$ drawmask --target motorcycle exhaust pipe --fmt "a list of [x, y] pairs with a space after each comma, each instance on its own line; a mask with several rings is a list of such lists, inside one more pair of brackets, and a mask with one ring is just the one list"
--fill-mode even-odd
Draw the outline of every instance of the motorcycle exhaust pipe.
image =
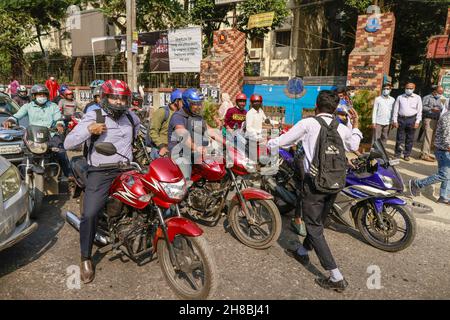
[[[79, 232], [80, 230], [80, 220], [77, 215], [70, 211], [67, 211], [66, 214], [66, 220], [73, 228]], [[109, 242], [106, 236], [101, 235], [97, 232], [95, 235], [95, 241], [100, 243], [104, 245], [107, 245]]]

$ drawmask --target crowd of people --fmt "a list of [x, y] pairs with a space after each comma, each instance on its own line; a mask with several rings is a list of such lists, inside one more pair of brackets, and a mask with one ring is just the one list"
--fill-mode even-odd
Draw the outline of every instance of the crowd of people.
[[[91, 256], [98, 214], [105, 204], [110, 184], [120, 172], [101, 169], [100, 164], [122, 161], [124, 156], [131, 161], [133, 156], [133, 142], [138, 133], [141, 121], [134, 111], [142, 107], [142, 96], [138, 93], [132, 93], [127, 84], [120, 80], [97, 80], [91, 83], [92, 101], [83, 108], [84, 115], [80, 123], [69, 133], [65, 132], [67, 117], [81, 110], [72, 90], [66, 85], [60, 85], [51, 76], [46, 84], [33, 86], [29, 96], [25, 87], [12, 81], [8, 92], [22, 108], [3, 123], [4, 127], [10, 127], [19, 119], [28, 114], [31, 125], [42, 125], [55, 128], [64, 137], [59, 143], [66, 150], [74, 149], [86, 143], [85, 155], [89, 166], [87, 188], [85, 196], [80, 227], [81, 278], [85, 283], [92, 282], [95, 274]], [[304, 151], [304, 168], [305, 174], [301, 198], [297, 205], [303, 209], [292, 221], [292, 228], [306, 239], [296, 250], [287, 250], [287, 254], [295, 258], [303, 264], [309, 263], [308, 251], [315, 250], [324, 269], [330, 272], [330, 277], [317, 281], [324, 288], [343, 291], [348, 284], [338, 267], [323, 234], [323, 223], [336, 198], [336, 193], [326, 192], [319, 188], [315, 177], [319, 167], [316, 150], [322, 128], [334, 130], [340, 141], [333, 149], [340, 158], [339, 150], [357, 153], [362, 136], [359, 126], [359, 115], [352, 106], [356, 88], [348, 87], [332, 91], [324, 90], [319, 93], [316, 102], [316, 116], [302, 119], [283, 135], [268, 141], [269, 149], [290, 145], [301, 140]], [[233, 100], [224, 92], [216, 120], [219, 130], [212, 130], [202, 116], [204, 97], [196, 88], [184, 90], [175, 89], [171, 94], [169, 104], [153, 111], [149, 123], [147, 143], [151, 148], [151, 159], [167, 156], [171, 156], [180, 168], [189, 186], [190, 182], [193, 156], [205, 154], [208, 138], [219, 139], [229, 132], [241, 130], [247, 139], [260, 139], [264, 129], [270, 128], [274, 123], [264, 114], [262, 96], [254, 93], [249, 100], [249, 111], [245, 110], [249, 98], [241, 92]], [[440, 85], [422, 99], [414, 93], [415, 85], [408, 82], [403, 93], [395, 99], [391, 96], [391, 85], [385, 84], [380, 95], [374, 101], [372, 122], [373, 138], [386, 143], [391, 128], [397, 128], [395, 158], [403, 154], [403, 159], [409, 162], [416, 130], [422, 122], [424, 140], [421, 159], [430, 162], [438, 161], [438, 173], [426, 179], [410, 181], [410, 192], [416, 196], [422, 187], [442, 181], [440, 202], [448, 205], [450, 190], [450, 123], [449, 102], [443, 95], [443, 89]], [[92, 146], [95, 141], [112, 142], [119, 153], [109, 157], [97, 153]], [[64, 152], [61, 158], [64, 174], [71, 177], [67, 156]], [[435, 148], [435, 159], [432, 154], [433, 140]]]

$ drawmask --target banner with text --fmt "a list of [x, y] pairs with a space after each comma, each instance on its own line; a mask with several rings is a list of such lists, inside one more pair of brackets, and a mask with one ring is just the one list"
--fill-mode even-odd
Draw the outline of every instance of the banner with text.
[[168, 35], [168, 44], [170, 68], [170, 72], [200, 72], [200, 65], [202, 57], [202, 48], [201, 27], [196, 27], [194, 28], [190, 28], [169, 30]]

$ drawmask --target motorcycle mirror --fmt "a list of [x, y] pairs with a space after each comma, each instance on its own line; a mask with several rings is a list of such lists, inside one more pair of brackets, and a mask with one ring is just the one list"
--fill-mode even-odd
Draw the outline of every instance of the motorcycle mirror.
[[369, 157], [369, 159], [373, 159], [382, 158], [383, 156], [381, 152], [377, 150], [372, 149], [370, 152]]
[[117, 153], [117, 149], [116, 148], [112, 143], [108, 142], [98, 142], [100, 143], [96, 143], [95, 146], [94, 146], [97, 153], [107, 156], [111, 156], [116, 154]]

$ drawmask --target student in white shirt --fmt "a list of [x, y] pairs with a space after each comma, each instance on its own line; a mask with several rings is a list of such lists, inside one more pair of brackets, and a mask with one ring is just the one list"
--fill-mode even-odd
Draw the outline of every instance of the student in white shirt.
[[390, 96], [391, 88], [391, 84], [384, 84], [382, 90], [382, 95], [377, 97], [374, 102], [373, 108], [372, 119], [372, 128], [374, 129], [372, 137], [372, 143], [376, 140], [381, 138], [382, 143], [385, 144], [388, 138], [389, 128], [392, 121], [393, 107], [395, 102], [394, 98]]
[[[330, 272], [330, 277], [323, 279], [316, 279], [316, 283], [324, 288], [334, 290], [341, 292], [346, 288], [348, 284], [338, 268], [329, 248], [323, 233], [323, 222], [330, 211], [336, 198], [336, 194], [328, 194], [322, 193], [316, 190], [312, 179], [309, 173], [310, 164], [313, 160], [317, 139], [321, 130], [321, 126], [318, 121], [313, 116], [302, 120], [297, 123], [286, 133], [277, 138], [269, 140], [268, 145], [271, 149], [290, 145], [301, 141], [305, 152], [304, 166], [305, 168], [305, 176], [303, 188], [302, 206], [303, 216], [307, 231], [307, 235], [303, 243], [295, 250], [286, 249], [286, 253], [305, 265], [309, 264], [308, 251], [313, 250], [315, 251], [323, 268]], [[349, 109], [350, 118], [353, 128], [340, 123], [337, 130], [343, 141], [346, 150], [353, 151], [358, 149], [362, 134], [358, 127], [358, 115], [354, 109]], [[316, 117], [322, 117], [328, 125], [333, 119], [333, 115], [339, 102], [339, 98], [336, 93], [328, 90], [324, 90], [319, 93], [316, 102]]]

